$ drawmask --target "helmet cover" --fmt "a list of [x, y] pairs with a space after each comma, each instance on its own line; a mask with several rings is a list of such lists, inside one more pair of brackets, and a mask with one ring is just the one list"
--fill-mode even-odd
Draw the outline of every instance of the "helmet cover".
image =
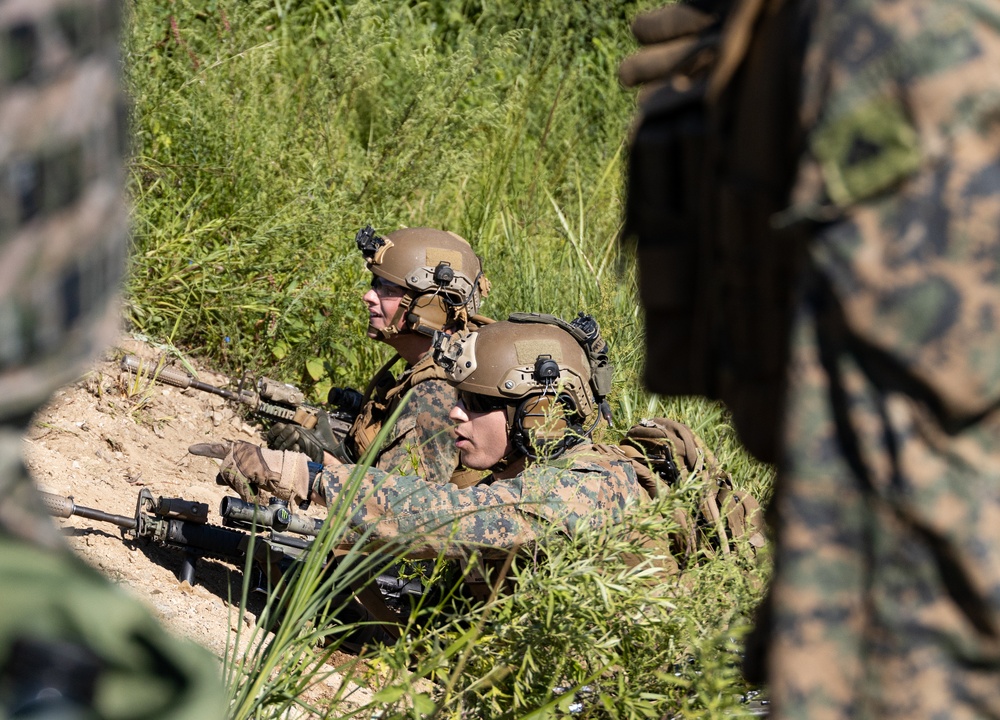
[[593, 413], [597, 404], [592, 392], [590, 363], [579, 343], [569, 332], [553, 324], [501, 321], [485, 325], [475, 331], [452, 335], [438, 334], [435, 343], [435, 359], [445, 371], [449, 381], [460, 390], [509, 400], [512, 404], [532, 396], [558, 393], [571, 399], [574, 413], [585, 419]]

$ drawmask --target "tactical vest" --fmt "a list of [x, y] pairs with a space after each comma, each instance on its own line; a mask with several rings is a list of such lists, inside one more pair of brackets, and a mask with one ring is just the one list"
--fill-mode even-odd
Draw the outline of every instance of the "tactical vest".
[[[796, 32], [800, 4], [777, 0], [736, 0], [721, 26], [717, 23], [699, 31], [693, 42], [641, 100], [641, 112], [631, 140], [624, 236], [637, 238], [640, 297], [645, 309], [647, 354], [645, 380], [651, 391], [673, 395], [700, 395], [725, 401], [741, 439], [754, 456], [773, 463], [777, 458], [791, 318], [806, 245], [801, 231], [779, 228], [795, 173], [800, 139], [796, 133], [802, 32]], [[708, 3], [723, 13], [730, 2]]]
[[[366, 388], [364, 403], [347, 436], [351, 456], [354, 461], [360, 460], [373, 445], [387, 418], [391, 416], [408, 391], [423, 382], [430, 380], [445, 380], [446, 376], [443, 369], [433, 361], [433, 354], [428, 353], [415, 364], [403, 372], [397, 382], [390, 369], [402, 358], [397, 354], [381, 367]], [[461, 488], [477, 484], [482, 478], [484, 473], [459, 466], [452, 474], [450, 482]], [[410, 431], [413, 427], [396, 427], [396, 437]]]

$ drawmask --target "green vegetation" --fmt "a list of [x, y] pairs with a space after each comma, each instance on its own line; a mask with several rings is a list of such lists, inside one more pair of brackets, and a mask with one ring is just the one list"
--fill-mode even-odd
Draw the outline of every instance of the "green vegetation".
[[[361, 296], [367, 279], [352, 237], [367, 222], [383, 233], [401, 226], [429, 225], [455, 231], [473, 243], [495, 288], [483, 310], [496, 318], [513, 311], [544, 311], [570, 318], [582, 309], [600, 320], [617, 368], [611, 441], [642, 416], [669, 415], [685, 421], [709, 442], [740, 484], [762, 498], [769, 493], [770, 472], [743, 454], [720, 407], [697, 400], [655, 398], [641, 389], [642, 333], [630, 256], [619, 245], [626, 135], [635, 100], [616, 83], [616, 64], [633, 48], [627, 21], [651, 2], [596, 2], [438, 0], [377, 3], [366, 0], [152, 0], [130, 5], [125, 51], [134, 137], [129, 181], [133, 200], [134, 249], [127, 291], [127, 315], [132, 329], [207, 359], [222, 371], [263, 373], [297, 383], [321, 400], [331, 385], [361, 386], [388, 355], [386, 348], [365, 339]], [[566, 712], [572, 693], [555, 696], [554, 687], [589, 687], [595, 700], [585, 705], [585, 717], [723, 716], [740, 695], [736, 644], [767, 572], [748, 563], [709, 559], [682, 577], [652, 582], [639, 571], [608, 570], [628, 535], [620, 528], [606, 536], [549, 543], [546, 563], [516, 568], [523, 591], [442, 621], [382, 652], [365, 673], [385, 717], [554, 717]], [[235, 718], [271, 718], [302, 701], [302, 688], [319, 680], [315, 638], [286, 626], [276, 642], [256, 644], [262, 654], [228, 666]], [[346, 715], [347, 702], [334, 697], [313, 714]], [[641, 523], [670, 523], [657, 513]], [[302, 587], [320, 587], [316, 575]]]

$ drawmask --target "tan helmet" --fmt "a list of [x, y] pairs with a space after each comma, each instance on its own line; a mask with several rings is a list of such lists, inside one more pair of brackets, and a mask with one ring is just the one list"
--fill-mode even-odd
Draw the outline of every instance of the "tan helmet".
[[464, 329], [470, 316], [477, 314], [482, 301], [488, 294], [490, 285], [482, 270], [482, 263], [467, 241], [454, 233], [430, 228], [402, 228], [380, 238], [370, 225], [357, 232], [355, 241], [365, 258], [367, 267], [372, 274], [409, 290], [397, 314], [390, 322], [385, 334], [389, 336], [408, 330], [428, 335], [444, 329]]
[[[532, 429], [533, 419], [547, 414], [553, 402], [557, 402], [565, 412], [565, 422], [558, 426], [563, 449], [587, 437], [600, 418], [598, 411], [607, 417], [604, 396], [610, 383], [611, 367], [607, 362], [607, 348], [593, 319], [584, 315], [570, 323], [549, 315], [518, 313], [506, 320], [485, 325], [478, 330], [449, 336], [442, 333], [435, 338], [435, 360], [445, 371], [448, 379], [458, 390], [497, 399], [507, 406], [511, 440], [531, 454], [527, 431]], [[593, 421], [588, 430], [583, 429], [589, 419]]]

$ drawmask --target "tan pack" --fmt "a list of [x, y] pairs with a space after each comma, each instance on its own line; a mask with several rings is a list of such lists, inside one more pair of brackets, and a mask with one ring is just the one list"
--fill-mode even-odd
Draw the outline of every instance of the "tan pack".
[[752, 495], [734, 487], [732, 479], [701, 439], [682, 423], [666, 418], [651, 418], [632, 426], [618, 447], [632, 461], [640, 482], [651, 497], [655, 498], [666, 492], [684, 476], [698, 475], [704, 486], [697, 514], [679, 513], [676, 517], [682, 531], [669, 541], [669, 551], [681, 566], [697, 552], [720, 552], [726, 556], [744, 545], [754, 553], [766, 543], [763, 516], [759, 503]]

